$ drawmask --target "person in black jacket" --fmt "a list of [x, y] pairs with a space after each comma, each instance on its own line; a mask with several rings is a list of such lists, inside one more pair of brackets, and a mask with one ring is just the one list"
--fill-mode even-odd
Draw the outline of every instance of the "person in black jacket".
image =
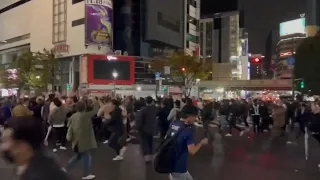
[[106, 120], [108, 129], [111, 133], [109, 140], [109, 146], [115, 150], [117, 154], [117, 156], [112, 160], [123, 160], [123, 157], [120, 155], [121, 145], [119, 142], [120, 139], [123, 133], [123, 122], [122, 111], [120, 107], [119, 108], [120, 102], [114, 99], [112, 100], [111, 101], [111, 112], [109, 117], [105, 117], [108, 119]]
[[55, 161], [52, 157], [47, 156], [43, 149], [44, 131], [41, 131], [42, 127], [42, 123], [38, 120], [33, 117], [20, 117], [18, 118], [10, 119], [8, 122], [7, 127], [4, 131], [1, 140], [2, 138], [0, 149], [1, 154], [4, 160], [7, 162], [18, 166], [17, 170], [13, 179], [28, 180], [72, 180], [68, 176]]
[[233, 99], [230, 100], [229, 113], [228, 117], [229, 127], [229, 133], [225, 136], [232, 136], [232, 128], [234, 128], [240, 132], [240, 136], [242, 136], [244, 134], [244, 130], [237, 126], [236, 124], [237, 118], [239, 114], [239, 107], [237, 103], [236, 105], [236, 101]]
[[295, 118], [297, 123], [299, 123], [299, 131], [297, 133], [296, 138], [298, 139], [301, 135], [305, 133], [305, 127], [307, 127], [307, 126], [310, 121], [312, 117], [312, 115], [310, 109], [308, 109], [305, 103], [302, 103], [298, 109], [297, 108], [296, 118]]
[[155, 129], [156, 122], [157, 108], [154, 106], [152, 97], [148, 96], [147, 98], [146, 96], [146, 106], [141, 109], [136, 119], [136, 126], [138, 130], [140, 136], [142, 149], [144, 157], [146, 163], [148, 163], [152, 161], [153, 147], [153, 136]]

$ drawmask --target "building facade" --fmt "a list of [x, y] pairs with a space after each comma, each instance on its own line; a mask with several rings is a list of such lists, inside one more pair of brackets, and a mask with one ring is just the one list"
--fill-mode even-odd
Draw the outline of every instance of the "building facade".
[[289, 21], [288, 21], [281, 23], [280, 24], [279, 37], [280, 35], [279, 41], [276, 46], [276, 50], [277, 58], [276, 63], [275, 74], [278, 79], [288, 79], [292, 78], [293, 71], [294, 67], [294, 60], [293, 55], [295, 54], [295, 50], [306, 36], [306, 29], [305, 18], [298, 18], [300, 19], [296, 19]]
[[241, 13], [238, 11], [233, 11], [231, 12], [218, 13], [211, 16], [206, 16], [200, 20], [200, 54], [201, 59], [205, 61], [209, 61], [217, 64], [222, 63], [224, 67], [228, 64], [230, 64], [229, 68], [233, 68], [231, 72], [231, 77], [235, 79], [248, 79], [248, 36], [246, 32], [243, 28], [240, 28], [241, 23], [240, 21], [241, 17]]

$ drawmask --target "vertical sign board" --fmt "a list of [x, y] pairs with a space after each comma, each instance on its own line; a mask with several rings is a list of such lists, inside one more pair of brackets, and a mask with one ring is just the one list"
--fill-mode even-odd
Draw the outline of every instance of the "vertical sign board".
[[112, 49], [113, 43], [113, 5], [112, 0], [85, 0], [85, 44], [90, 45], [107, 46], [111, 49]]

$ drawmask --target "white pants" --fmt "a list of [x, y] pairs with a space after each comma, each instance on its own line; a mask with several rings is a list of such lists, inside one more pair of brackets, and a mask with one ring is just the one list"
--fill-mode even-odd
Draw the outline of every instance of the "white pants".
[[184, 173], [171, 173], [169, 176], [170, 180], [193, 180], [193, 179], [190, 173], [188, 172]]

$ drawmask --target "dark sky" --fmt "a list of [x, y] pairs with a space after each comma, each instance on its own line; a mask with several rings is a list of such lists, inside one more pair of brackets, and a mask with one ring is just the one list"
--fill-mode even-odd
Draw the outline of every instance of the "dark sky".
[[[261, 53], [262, 55], [265, 51], [265, 43], [267, 35], [272, 29], [279, 29], [279, 23], [284, 21], [291, 20], [300, 16], [298, 15], [305, 12], [305, 0], [238, 0], [242, 1], [239, 5], [244, 11], [244, 23], [249, 35], [249, 52], [255, 54]], [[208, 13], [217, 10], [231, 10], [235, 7], [230, 7], [230, 5], [235, 4], [236, 0], [225, 0], [221, 1], [213, 0], [202, 0], [202, 13]]]

